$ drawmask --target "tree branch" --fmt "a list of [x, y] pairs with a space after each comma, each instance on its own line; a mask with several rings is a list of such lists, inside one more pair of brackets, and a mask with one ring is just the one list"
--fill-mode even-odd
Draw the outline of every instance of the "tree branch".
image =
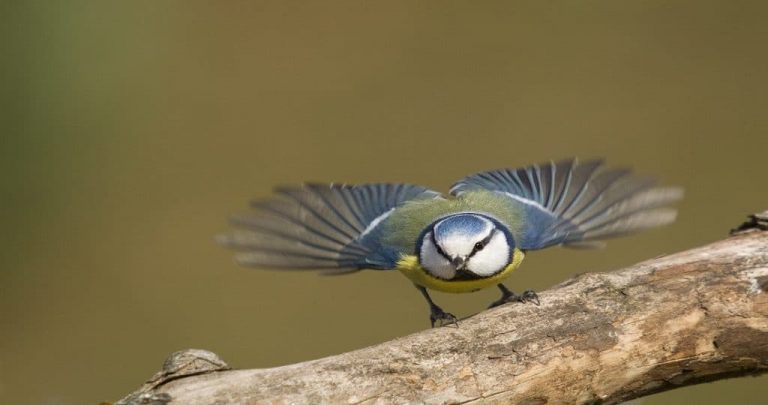
[[615, 403], [685, 385], [731, 377], [758, 374], [768, 369], [768, 232], [764, 232], [768, 219], [768, 210], [736, 229], [731, 237], [710, 245], [650, 260], [616, 272], [583, 274], [540, 294], [541, 306], [509, 304], [460, 321], [460, 326], [428, 330], [371, 347], [317, 360], [268, 369], [230, 370], [216, 355], [201, 350], [175, 353], [154, 378], [118, 404], [178, 403], [189, 404], [235, 403], [355, 403], [398, 402], [452, 403], [493, 402], [538, 404], [551, 403]]

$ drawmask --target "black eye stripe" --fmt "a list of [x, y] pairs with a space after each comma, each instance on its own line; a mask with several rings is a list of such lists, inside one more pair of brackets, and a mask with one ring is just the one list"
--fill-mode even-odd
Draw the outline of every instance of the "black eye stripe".
[[[467, 260], [475, 255], [479, 251], [483, 249], [490, 241], [493, 236], [495, 235], [498, 230], [494, 227], [488, 235], [478, 243], [483, 245], [479, 247], [477, 243], [471, 252], [467, 257]], [[438, 253], [450, 262], [452, 260], [442, 249], [437, 242], [435, 236], [434, 232], [430, 232], [430, 238]]]
[[448, 256], [442, 249], [437, 242], [435, 236], [434, 232], [433, 231], [430, 235], [431, 240], [436, 249], [438, 253], [450, 262], [452, 260]]
[[[478, 251], [482, 250], [490, 241], [497, 231], [494, 227], [492, 230], [489, 235], [479, 242], [474, 246], [472, 251], [468, 257], [468, 259], [475, 255]], [[478, 244], [482, 244], [479, 247]]]

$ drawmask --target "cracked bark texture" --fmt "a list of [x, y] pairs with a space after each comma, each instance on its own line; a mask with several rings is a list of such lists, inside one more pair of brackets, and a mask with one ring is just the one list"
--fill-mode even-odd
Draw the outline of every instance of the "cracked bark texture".
[[[768, 232], [764, 232], [768, 212], [751, 216], [754, 223], [740, 226], [732, 237], [702, 247], [654, 259], [612, 273], [585, 273], [540, 294], [541, 306], [508, 304], [460, 321], [459, 328], [447, 327], [428, 330], [378, 345], [322, 359], [269, 369], [231, 370], [212, 354], [205, 351], [176, 353], [144, 387], [119, 402], [123, 404], [209, 404], [244, 403], [303, 404], [328, 403], [427, 403], [431, 404], [498, 403], [544, 404], [549, 403], [617, 403], [676, 387], [731, 377], [760, 374], [768, 369]], [[173, 359], [186, 359], [179, 365]]]

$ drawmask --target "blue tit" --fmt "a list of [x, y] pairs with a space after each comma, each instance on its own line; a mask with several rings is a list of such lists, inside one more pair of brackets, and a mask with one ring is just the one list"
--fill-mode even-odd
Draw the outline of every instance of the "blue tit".
[[426, 289], [462, 294], [497, 285], [503, 295], [490, 306], [511, 302], [539, 301], [532, 290], [518, 296], [501, 284], [521, 263], [527, 252], [552, 246], [583, 247], [600, 246], [601, 240], [671, 223], [676, 218], [676, 210], [668, 206], [683, 197], [681, 188], [657, 186], [653, 179], [632, 175], [628, 169], [604, 169], [602, 160], [568, 160], [483, 172], [464, 178], [451, 187], [447, 197], [421, 186], [402, 184], [368, 184], [360, 185], [314, 184], [276, 189], [277, 197], [253, 203], [254, 212], [233, 218], [233, 223], [241, 230], [218, 237], [219, 242], [238, 250], [236, 260], [242, 265], [270, 269], [315, 269], [331, 274], [350, 273], [365, 269], [399, 271], [413, 283], [428, 302], [432, 326], [456, 323], [456, 318], [433, 302]]

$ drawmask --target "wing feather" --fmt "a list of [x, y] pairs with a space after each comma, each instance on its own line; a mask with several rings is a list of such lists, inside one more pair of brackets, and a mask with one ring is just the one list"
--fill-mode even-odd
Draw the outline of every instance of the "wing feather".
[[381, 242], [381, 230], [388, 216], [396, 209], [409, 201], [440, 198], [438, 193], [419, 186], [400, 184], [343, 185], [311, 183], [300, 187], [278, 187], [274, 197], [266, 200], [256, 201], [251, 204], [254, 212], [233, 217], [232, 223], [241, 230], [216, 237], [219, 242], [239, 251], [236, 258], [240, 264], [257, 267], [300, 269], [324, 269], [337, 275], [366, 268], [379, 269], [392, 269], [399, 258], [399, 253]]
[[630, 170], [622, 168], [603, 169], [603, 160], [597, 159], [580, 162], [574, 158], [562, 161], [531, 165], [523, 168], [494, 170], [473, 175], [459, 181], [450, 190], [451, 194], [460, 197], [464, 193], [475, 190], [491, 190], [509, 197], [509, 204], [514, 205], [524, 213], [524, 223], [519, 227], [518, 244], [522, 249], [537, 249], [558, 244], [583, 247], [598, 245], [594, 241], [664, 225], [675, 220], [676, 210], [666, 207], [682, 198], [682, 189], [674, 187], [657, 187], [653, 179], [632, 175]]

